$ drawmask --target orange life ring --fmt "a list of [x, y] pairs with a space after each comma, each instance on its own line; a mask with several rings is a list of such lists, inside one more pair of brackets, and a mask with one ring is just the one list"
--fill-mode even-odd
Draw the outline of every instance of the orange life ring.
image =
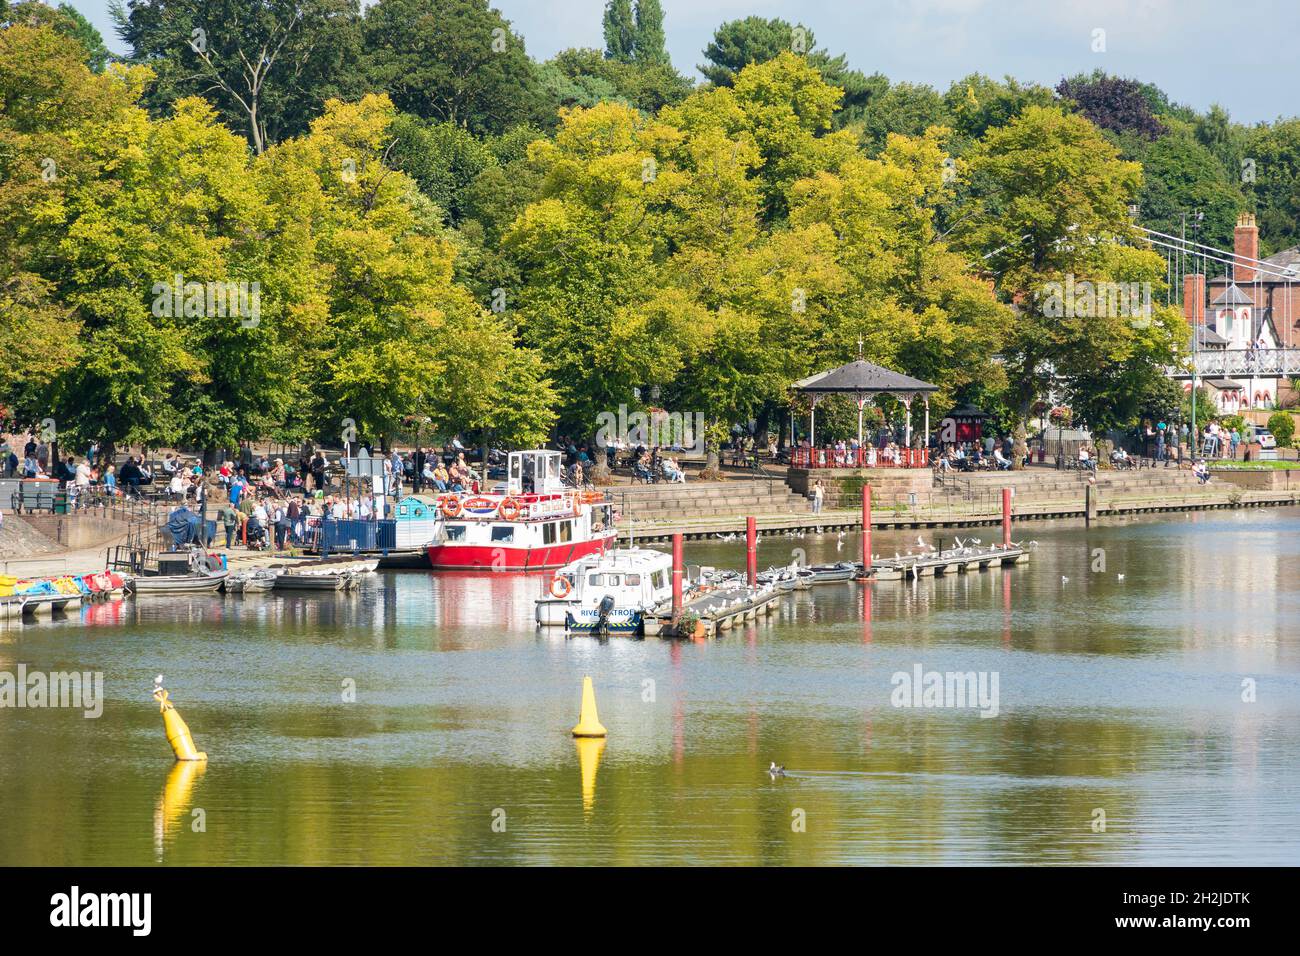
[[448, 518], [455, 518], [461, 513], [462, 505], [460, 498], [455, 495], [451, 495], [444, 498], [441, 505], [441, 509], [444, 516]]
[[507, 497], [502, 501], [498, 507], [498, 513], [503, 520], [510, 521], [514, 521], [519, 518], [521, 511], [519, 503], [512, 497]]
[[552, 579], [549, 590], [553, 597], [560, 599], [567, 597], [572, 590], [572, 584], [568, 579], [559, 575], [555, 575]]

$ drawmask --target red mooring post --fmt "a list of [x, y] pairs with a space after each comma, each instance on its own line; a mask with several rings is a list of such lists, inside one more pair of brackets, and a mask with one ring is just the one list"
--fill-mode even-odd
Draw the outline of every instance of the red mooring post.
[[1011, 547], [1011, 510], [1012, 488], [1002, 488], [1002, 515], [1003, 547]]
[[683, 533], [673, 533], [672, 538], [672, 611], [675, 617], [681, 610], [683, 593], [682, 585], [683, 569]]
[[746, 520], [746, 547], [747, 575], [748, 587], [756, 587], [757, 563], [757, 541], [756, 518], [750, 515]]
[[862, 490], [862, 558], [863, 568], [862, 575], [864, 579], [870, 577], [872, 562], [871, 535], [871, 509], [872, 495], [870, 485], [864, 484]]

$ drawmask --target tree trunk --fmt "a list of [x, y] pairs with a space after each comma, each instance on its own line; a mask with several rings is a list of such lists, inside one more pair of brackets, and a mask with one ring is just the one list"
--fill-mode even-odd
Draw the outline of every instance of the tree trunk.
[[1027, 436], [1026, 428], [1023, 420], [1017, 422], [1013, 434], [1013, 470], [1023, 470], [1025, 466], [1024, 462], [1028, 453]]
[[718, 450], [711, 442], [706, 445], [706, 460], [704, 469], [700, 473], [701, 480], [721, 480], [724, 476], [720, 467], [720, 458]]

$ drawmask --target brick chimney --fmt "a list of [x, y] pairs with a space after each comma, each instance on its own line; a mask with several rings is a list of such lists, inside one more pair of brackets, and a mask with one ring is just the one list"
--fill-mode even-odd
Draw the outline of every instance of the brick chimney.
[[1254, 215], [1249, 213], [1241, 213], [1238, 218], [1234, 233], [1234, 249], [1235, 257], [1245, 257], [1236, 259], [1233, 272], [1235, 283], [1253, 282], [1257, 271], [1252, 260], [1258, 260], [1258, 231]]
[[1184, 278], [1183, 293], [1183, 308], [1186, 321], [1193, 326], [1204, 325], [1207, 295], [1206, 294], [1206, 278], [1204, 274], [1185, 274]]

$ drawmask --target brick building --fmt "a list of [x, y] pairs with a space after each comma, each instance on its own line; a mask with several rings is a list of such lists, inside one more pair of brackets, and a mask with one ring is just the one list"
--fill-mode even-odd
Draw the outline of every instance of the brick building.
[[[1241, 214], [1234, 230], [1234, 246], [1230, 262], [1224, 262], [1224, 274], [1210, 278], [1200, 273], [1184, 275], [1183, 302], [1184, 316], [1198, 335], [1197, 349], [1247, 353], [1263, 349], [1300, 347], [1300, 247], [1290, 248], [1260, 261], [1258, 254], [1258, 231], [1253, 214]], [[1206, 377], [1205, 383], [1216, 390], [1219, 407], [1222, 413], [1234, 413], [1244, 409], [1276, 407], [1280, 391], [1287, 389], [1286, 380], [1275, 376], [1238, 374], [1231, 378]], [[1191, 381], [1184, 381], [1184, 388], [1190, 389]]]

